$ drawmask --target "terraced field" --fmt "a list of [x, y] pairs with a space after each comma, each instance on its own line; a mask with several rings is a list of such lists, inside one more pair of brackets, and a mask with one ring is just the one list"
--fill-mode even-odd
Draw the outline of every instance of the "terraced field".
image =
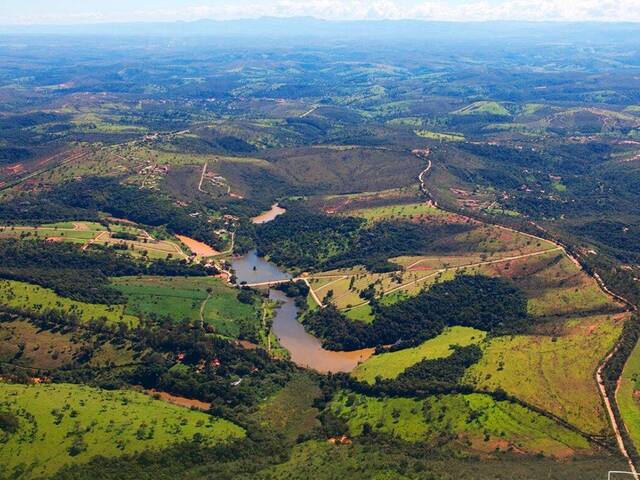
[[3, 440], [0, 444], [0, 464], [3, 477], [18, 480], [26, 480], [51, 475], [67, 464], [85, 463], [94, 456], [115, 457], [151, 449], [160, 449], [180, 442], [189, 441], [196, 437], [206, 444], [215, 444], [244, 436], [243, 429], [230, 422], [154, 399], [144, 394], [130, 391], [107, 391], [85, 386], [63, 384], [47, 385], [20, 385], [0, 383], [0, 409], [17, 418], [19, 427], [15, 433], [3, 433]]

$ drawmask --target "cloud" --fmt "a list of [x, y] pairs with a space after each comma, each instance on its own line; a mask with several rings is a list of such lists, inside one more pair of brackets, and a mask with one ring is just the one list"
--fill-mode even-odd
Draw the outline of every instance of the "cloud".
[[269, 16], [311, 16], [332, 20], [411, 19], [464, 21], [509, 20], [553, 21], [629, 21], [640, 22], [640, 0], [456, 0], [417, 0], [413, 1], [391, 0], [287, 0], [257, 1], [245, 2], [223, 2], [216, 5], [204, 3], [179, 10], [173, 10], [169, 15], [180, 15], [184, 18], [219, 18], [224, 19]]
[[150, 1], [147, 7], [141, 1], [137, 9], [105, 6], [92, 10], [88, 9], [89, 2], [85, 3], [84, 10], [72, 11], [62, 8], [55, 9], [55, 3], [51, 3], [51, 10], [29, 15], [3, 15], [17, 23], [71, 23], [117, 21], [161, 21], [176, 20], [257, 18], [263, 16], [289, 17], [294, 16], [312, 16], [332, 20], [412, 19], [458, 21], [513, 20], [546, 21], [625, 21], [640, 22], [640, 0], [305, 0], [190, 0], [186, 2], [164, 1], [165, 8], [155, 8]]
[[472, 0], [454, 1], [440, 0], [414, 1], [410, 2], [397, 0], [277, 0], [273, 1], [232, 2], [215, 5], [205, 4], [185, 8], [181, 14], [189, 18], [240, 18], [266, 16], [312, 16], [331, 20], [396, 19], [449, 20], [460, 21], [509, 20], [586, 21], [640, 21], [640, 0]]

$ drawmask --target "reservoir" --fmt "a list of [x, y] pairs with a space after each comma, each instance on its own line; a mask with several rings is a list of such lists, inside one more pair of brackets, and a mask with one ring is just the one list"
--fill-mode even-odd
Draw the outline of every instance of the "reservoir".
[[[331, 372], [348, 372], [352, 370], [361, 362], [369, 358], [374, 352], [373, 348], [363, 349], [350, 352], [331, 351], [323, 348], [320, 340], [307, 332], [298, 320], [299, 312], [294, 300], [278, 290], [271, 289], [269, 293], [270, 298], [280, 303], [280, 307], [276, 310], [273, 322], [273, 331], [282, 346], [290, 352], [292, 361], [301, 367], [310, 368], [322, 373]], [[289, 274], [281, 270], [275, 265], [258, 256], [254, 250], [243, 257], [234, 258], [231, 262], [239, 283], [258, 283], [281, 280], [291, 278]]]

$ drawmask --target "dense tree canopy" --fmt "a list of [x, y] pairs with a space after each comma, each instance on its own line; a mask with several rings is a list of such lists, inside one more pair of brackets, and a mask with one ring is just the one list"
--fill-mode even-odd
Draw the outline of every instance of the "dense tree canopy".
[[497, 333], [514, 331], [522, 327], [527, 318], [527, 301], [522, 292], [509, 282], [503, 279], [480, 276], [459, 275], [452, 281], [440, 283], [414, 297], [399, 302], [390, 306], [379, 306], [376, 311], [374, 321], [370, 324], [350, 320], [331, 305], [326, 308], [313, 311], [304, 318], [304, 324], [307, 329], [323, 339], [325, 348], [339, 350], [351, 350], [379, 345], [398, 344], [403, 347], [416, 344], [440, 334], [446, 326], [466, 326]]

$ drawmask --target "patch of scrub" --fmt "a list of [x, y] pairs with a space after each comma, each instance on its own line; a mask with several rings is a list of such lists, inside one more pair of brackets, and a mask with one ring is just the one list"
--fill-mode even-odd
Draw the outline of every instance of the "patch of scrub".
[[446, 330], [438, 336], [424, 342], [416, 347], [373, 356], [356, 368], [352, 374], [357, 379], [371, 383], [375, 382], [376, 377], [389, 378], [395, 378], [406, 369], [423, 360], [449, 357], [453, 351], [453, 345], [466, 346], [481, 342], [487, 334], [480, 330], [468, 327], [454, 326]]

